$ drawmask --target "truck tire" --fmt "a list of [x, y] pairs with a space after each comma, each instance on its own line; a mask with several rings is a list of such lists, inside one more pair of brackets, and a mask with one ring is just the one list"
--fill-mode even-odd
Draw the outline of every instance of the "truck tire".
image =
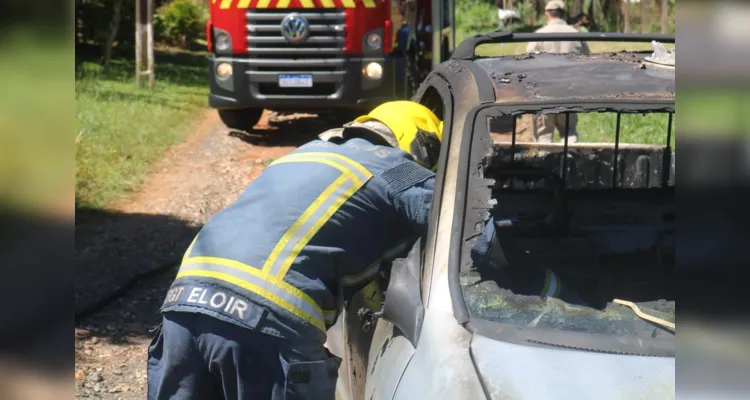
[[263, 112], [263, 108], [247, 108], [243, 109], [221, 109], [217, 111], [222, 121], [228, 128], [236, 130], [249, 131], [257, 124]]

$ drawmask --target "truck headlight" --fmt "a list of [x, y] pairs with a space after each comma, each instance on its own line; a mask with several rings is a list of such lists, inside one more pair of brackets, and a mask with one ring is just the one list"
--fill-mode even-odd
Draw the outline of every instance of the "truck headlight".
[[224, 32], [219, 32], [215, 37], [215, 49], [220, 52], [226, 52], [231, 50], [231, 39], [228, 34]]
[[367, 46], [372, 50], [379, 50], [382, 46], [382, 38], [379, 34], [375, 33], [371, 33], [367, 36], [366, 40]]
[[377, 80], [381, 79], [383, 73], [383, 69], [381, 64], [377, 62], [368, 63], [362, 73], [368, 78], [373, 80]]
[[217, 76], [221, 79], [226, 79], [232, 76], [233, 70], [232, 66], [230, 63], [226, 62], [222, 62], [218, 64], [216, 68], [216, 72]]

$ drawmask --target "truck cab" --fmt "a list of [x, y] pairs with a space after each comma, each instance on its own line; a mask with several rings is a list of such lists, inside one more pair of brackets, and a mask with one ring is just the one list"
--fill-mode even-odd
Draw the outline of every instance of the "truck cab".
[[452, 0], [287, 0], [213, 0], [210, 6], [210, 19], [206, 26], [209, 50], [212, 54], [208, 62], [210, 85], [209, 105], [217, 109], [222, 119], [230, 128], [246, 130], [256, 123], [264, 108], [275, 109], [313, 110], [328, 109], [368, 110], [380, 102], [410, 97], [432, 68], [449, 57], [454, 43]]

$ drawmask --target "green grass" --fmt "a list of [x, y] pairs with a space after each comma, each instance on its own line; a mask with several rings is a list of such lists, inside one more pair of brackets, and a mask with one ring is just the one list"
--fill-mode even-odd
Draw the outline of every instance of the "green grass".
[[459, 43], [468, 37], [476, 34], [488, 32], [499, 28], [499, 22], [497, 16], [497, 9], [494, 5], [484, 1], [472, 0], [464, 0], [456, 2], [455, 18], [456, 28], [456, 43]]
[[179, 141], [194, 129], [196, 123], [203, 114], [201, 110], [207, 106], [208, 80], [204, 55], [196, 54], [161, 54], [156, 60], [156, 82], [153, 90], [136, 87], [134, 79], [134, 63], [129, 60], [113, 60], [110, 70], [105, 73], [97, 63], [86, 61], [77, 66], [75, 86], [76, 104], [76, 182], [75, 195], [77, 207], [106, 208], [128, 191], [137, 190], [147, 174], [151, 165], [161, 157], [169, 146]]
[[708, 138], [721, 137], [750, 137], [750, 114], [746, 111], [750, 109], [750, 95], [744, 87], [740, 85], [734, 89], [719, 85], [715, 85], [711, 88], [694, 88], [688, 87], [680, 90], [680, 96], [676, 106], [684, 117], [681, 121], [685, 127], [686, 133], [695, 134]]
[[[664, 145], [667, 138], [668, 114], [660, 113], [652, 113], [648, 114], [622, 114], [620, 124], [620, 143], [644, 144]], [[613, 113], [578, 113], [579, 121], [577, 127], [579, 134], [579, 140], [583, 142], [614, 142], [616, 136], [617, 114]], [[674, 148], [675, 144], [675, 124], [676, 118], [673, 119], [670, 145]]]

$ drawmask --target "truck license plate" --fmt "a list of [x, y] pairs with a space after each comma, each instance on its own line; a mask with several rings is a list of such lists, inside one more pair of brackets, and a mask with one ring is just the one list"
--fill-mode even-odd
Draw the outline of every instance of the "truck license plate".
[[279, 87], [312, 87], [313, 85], [312, 75], [279, 75]]

